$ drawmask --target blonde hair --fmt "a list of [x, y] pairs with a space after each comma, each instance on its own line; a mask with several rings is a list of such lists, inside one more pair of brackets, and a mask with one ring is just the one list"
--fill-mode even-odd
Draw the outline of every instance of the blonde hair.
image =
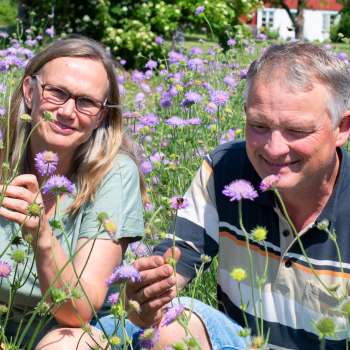
[[[118, 152], [126, 153], [137, 163], [135, 145], [123, 131], [121, 108], [109, 108], [100, 126], [96, 128], [90, 138], [78, 148], [72, 162], [73, 167], [70, 174], [76, 178], [78, 190], [76, 197], [66, 213], [73, 215], [77, 213], [80, 207], [90, 200], [94, 199], [97, 189], [106, 173], [111, 169], [114, 159]], [[56, 41], [31, 59], [26, 67], [24, 74], [12, 98], [10, 112], [11, 135], [9, 149], [13, 150], [10, 159], [10, 165], [12, 169], [19, 160], [24, 135], [28, 136], [31, 128], [30, 123], [25, 123], [19, 117], [24, 113], [30, 113], [24, 102], [23, 89], [23, 82], [25, 77], [35, 75], [47, 62], [60, 57], [81, 57], [101, 61], [107, 73], [109, 83], [108, 104], [120, 106], [120, 99], [114, 64], [110, 56], [100, 43], [88, 38], [79, 36], [75, 36]], [[28, 170], [28, 163], [29, 147], [27, 147], [20, 171]], [[147, 201], [144, 181], [140, 170], [140, 186], [144, 201]], [[4, 154], [2, 154], [0, 160], [4, 160]]]

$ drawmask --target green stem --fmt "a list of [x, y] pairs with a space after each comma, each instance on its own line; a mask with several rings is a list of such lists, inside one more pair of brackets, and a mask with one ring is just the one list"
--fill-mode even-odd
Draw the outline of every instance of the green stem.
[[254, 275], [253, 261], [249, 242], [249, 236], [243, 225], [242, 208], [242, 203], [241, 199], [238, 203], [239, 215], [239, 221], [240, 227], [244, 234], [245, 238], [249, 261], [249, 278], [251, 286], [251, 294], [253, 306], [255, 322], [257, 331], [259, 336], [261, 334], [259, 324], [256, 306], [255, 303], [255, 297], [254, 292], [255, 288]]
[[294, 234], [297, 239], [299, 245], [303, 255], [312, 273], [318, 281], [323, 287], [327, 292], [335, 298], [338, 299], [338, 296], [331, 290], [327, 286], [321, 279], [318, 275], [309, 259], [309, 258], [304, 248], [303, 244], [299, 235], [292, 221], [289, 216], [283, 201], [277, 189], [274, 189], [274, 191], [281, 207], [284, 215]]

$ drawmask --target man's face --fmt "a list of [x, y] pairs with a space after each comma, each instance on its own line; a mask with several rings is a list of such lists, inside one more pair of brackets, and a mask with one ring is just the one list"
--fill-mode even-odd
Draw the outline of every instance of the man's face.
[[336, 169], [336, 147], [341, 145], [338, 139], [339, 128], [333, 128], [327, 107], [329, 96], [327, 89], [319, 83], [313, 83], [311, 90], [301, 91], [296, 88], [290, 89], [276, 79], [271, 81], [256, 81], [252, 87], [245, 107], [246, 111], [246, 145], [248, 156], [259, 175], [263, 178], [271, 174], [280, 175], [280, 179], [277, 186], [280, 190], [305, 190], [309, 191], [329, 179]]

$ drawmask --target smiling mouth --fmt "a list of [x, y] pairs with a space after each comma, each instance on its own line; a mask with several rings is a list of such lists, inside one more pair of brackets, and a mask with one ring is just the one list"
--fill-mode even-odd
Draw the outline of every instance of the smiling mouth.
[[68, 130], [74, 130], [73, 128], [61, 123], [60, 122], [56, 120], [56, 121], [53, 122], [53, 124], [61, 129]]
[[299, 162], [300, 161], [285, 162], [281, 163], [273, 162], [268, 161], [266, 158], [262, 157], [261, 157], [265, 163], [271, 167], [277, 168], [281, 168], [290, 166], [295, 164]]

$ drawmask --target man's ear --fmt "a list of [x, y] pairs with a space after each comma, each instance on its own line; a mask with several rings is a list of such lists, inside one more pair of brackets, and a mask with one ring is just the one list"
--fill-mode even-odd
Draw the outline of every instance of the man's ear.
[[343, 117], [341, 121], [337, 127], [337, 131], [336, 144], [337, 147], [343, 146], [348, 140], [350, 133], [350, 109], [343, 114]]
[[32, 108], [33, 92], [33, 90], [32, 77], [28, 76], [26, 76], [23, 81], [22, 90], [24, 98], [25, 103], [27, 108], [30, 109]]

